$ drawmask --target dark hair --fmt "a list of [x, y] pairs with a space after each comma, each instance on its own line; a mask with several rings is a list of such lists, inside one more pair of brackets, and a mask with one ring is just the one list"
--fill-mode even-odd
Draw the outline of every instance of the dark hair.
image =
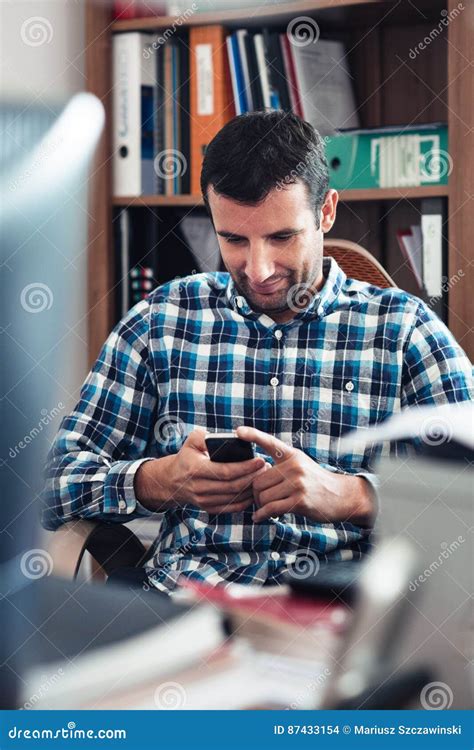
[[211, 185], [216, 192], [233, 200], [247, 204], [256, 204], [264, 200], [272, 189], [283, 189], [285, 185], [300, 181], [307, 187], [310, 204], [315, 213], [316, 220], [319, 228], [319, 215], [329, 184], [328, 167], [323, 140], [314, 127], [294, 114], [280, 110], [276, 111], [260, 110], [235, 117], [222, 128], [208, 145], [205, 153], [201, 175], [201, 189], [207, 210], [211, 213], [207, 197], [208, 189]]

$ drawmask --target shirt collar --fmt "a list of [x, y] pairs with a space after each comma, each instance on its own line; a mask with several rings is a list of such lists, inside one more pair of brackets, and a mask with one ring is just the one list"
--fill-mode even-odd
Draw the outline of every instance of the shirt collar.
[[[298, 320], [316, 318], [323, 318], [333, 306], [346, 279], [346, 275], [333, 258], [326, 256], [323, 260], [323, 273], [325, 280], [323, 286], [316, 295], [312, 296], [308, 304], [297, 313], [289, 323]], [[235, 286], [232, 276], [229, 275], [226, 291], [226, 298], [230, 307], [244, 317], [259, 317], [262, 313], [253, 311], [246, 298], [239, 293]], [[304, 304], [304, 288], [296, 298]]]

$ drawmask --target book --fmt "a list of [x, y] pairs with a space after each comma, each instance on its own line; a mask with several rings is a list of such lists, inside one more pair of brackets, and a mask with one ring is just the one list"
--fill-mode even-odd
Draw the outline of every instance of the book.
[[232, 86], [235, 110], [236, 114], [239, 115], [249, 110], [243, 75], [243, 71], [240, 56], [240, 51], [238, 41], [236, 34], [232, 34], [226, 37], [227, 50]]
[[190, 60], [188, 40], [187, 36], [176, 36], [175, 42], [179, 50], [178, 105], [178, 110], [180, 137], [179, 149], [182, 155], [182, 165], [180, 171], [180, 192], [183, 194], [189, 194], [190, 190], [190, 131], [191, 127], [190, 114]]
[[262, 33], [256, 33], [253, 37], [253, 41], [255, 52], [259, 78], [263, 101], [263, 108], [272, 108], [275, 103], [274, 95], [272, 98], [272, 93], [265, 56], [265, 50]]
[[359, 122], [353, 89], [343, 42], [333, 40], [319, 39], [317, 43], [300, 46], [290, 42], [286, 51], [293, 60], [299, 100], [300, 100], [304, 119], [311, 123], [322, 135], [332, 134], [341, 128], [358, 127]]
[[285, 586], [277, 586], [270, 588], [232, 584], [225, 586], [212, 587], [207, 584], [186, 579], [181, 581], [182, 588], [189, 593], [189, 601], [207, 602], [219, 607], [226, 613], [231, 632], [242, 638], [246, 638], [256, 649], [279, 653], [298, 658], [324, 659], [328, 657], [345, 631], [350, 619], [350, 611], [344, 604], [325, 601], [297, 595]]
[[219, 25], [192, 27], [189, 34], [190, 58], [190, 77], [191, 93], [190, 97], [191, 129], [191, 194], [200, 194], [200, 175], [203, 157], [206, 146], [223, 126], [235, 115], [229, 67], [227, 58], [224, 27]]
[[130, 292], [128, 280], [130, 262], [129, 257], [130, 236], [129, 209], [125, 209], [120, 212], [119, 220], [120, 234], [120, 268], [119, 272], [120, 306], [119, 316], [123, 317], [130, 308]]
[[423, 240], [422, 244], [423, 262], [423, 278], [427, 296], [434, 301], [442, 296], [444, 248], [446, 241], [443, 233], [444, 219], [443, 198], [431, 198], [421, 200], [421, 229]]
[[291, 111], [291, 105], [288, 82], [286, 75], [280, 37], [279, 33], [267, 31], [265, 28], [263, 32], [266, 54], [266, 60], [272, 87], [276, 94], [278, 101], [278, 107], [286, 111]]
[[299, 94], [296, 77], [296, 73], [293, 55], [291, 53], [290, 41], [287, 34], [279, 34], [280, 44], [282, 52], [285, 75], [288, 85], [288, 90], [292, 111], [300, 117], [303, 117], [303, 110]]
[[239, 54], [242, 70], [243, 84], [246, 98], [247, 108], [248, 111], [252, 111], [256, 108], [253, 101], [248, 55], [247, 46], [248, 31], [245, 29], [240, 29], [235, 32], [237, 40]]
[[112, 40], [113, 62], [113, 83], [112, 102], [113, 124], [112, 134], [113, 154], [113, 191], [115, 196], [135, 196], [154, 192], [154, 141], [156, 106], [156, 92], [155, 69], [153, 55], [145, 53], [152, 45], [155, 35], [136, 32], [114, 35]]
[[[422, 257], [423, 247], [421, 233], [421, 228], [413, 227], [401, 229], [396, 232], [397, 240], [402, 253], [410, 268], [414, 276], [420, 292], [423, 290], [423, 280]], [[415, 230], [420, 229], [419, 233]]]
[[186, 214], [180, 223], [180, 228], [185, 241], [193, 256], [199, 271], [204, 272], [215, 272], [220, 271], [221, 259], [219, 246], [213, 226], [208, 216], [195, 213], [191, 214]]
[[261, 84], [255, 47], [252, 33], [248, 32], [243, 38], [244, 42], [249, 73], [251, 98], [254, 111], [264, 107], [263, 93]]

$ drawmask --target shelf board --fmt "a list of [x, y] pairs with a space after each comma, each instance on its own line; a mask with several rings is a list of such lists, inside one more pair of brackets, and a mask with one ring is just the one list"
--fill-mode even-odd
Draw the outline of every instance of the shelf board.
[[[182, 21], [179, 26], [189, 26], [213, 24], [231, 25], [236, 23], [248, 26], [264, 23], [276, 23], [285, 21], [302, 14], [313, 14], [318, 11], [323, 10], [331, 11], [363, 5], [384, 5], [384, 0], [296, 0], [296, 2], [287, 2], [272, 6], [260, 6], [213, 12], [194, 13]], [[143, 30], [151, 31], [171, 27], [180, 16], [155, 16], [151, 17], [113, 21], [112, 31], [117, 32]]]
[[[339, 191], [340, 202], [364, 201], [416, 199], [434, 197], [447, 197], [449, 192], [448, 185], [427, 186], [404, 188], [364, 189], [345, 190]], [[172, 207], [192, 207], [205, 205], [200, 195], [183, 195], [173, 196], [151, 195], [116, 197], [112, 201], [115, 206]]]
[[402, 188], [397, 187], [393, 188], [359, 189], [351, 189], [339, 191], [340, 200], [344, 202], [361, 201], [391, 200], [414, 199], [449, 196], [449, 185], [435, 185], [433, 186], [422, 186]]

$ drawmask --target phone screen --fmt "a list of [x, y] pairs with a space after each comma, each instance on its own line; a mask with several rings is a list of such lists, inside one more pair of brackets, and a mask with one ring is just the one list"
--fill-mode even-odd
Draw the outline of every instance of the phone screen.
[[221, 434], [207, 435], [205, 439], [208, 452], [211, 460], [224, 463], [244, 461], [253, 458], [255, 454], [251, 443], [235, 436], [231, 432], [229, 435]]

